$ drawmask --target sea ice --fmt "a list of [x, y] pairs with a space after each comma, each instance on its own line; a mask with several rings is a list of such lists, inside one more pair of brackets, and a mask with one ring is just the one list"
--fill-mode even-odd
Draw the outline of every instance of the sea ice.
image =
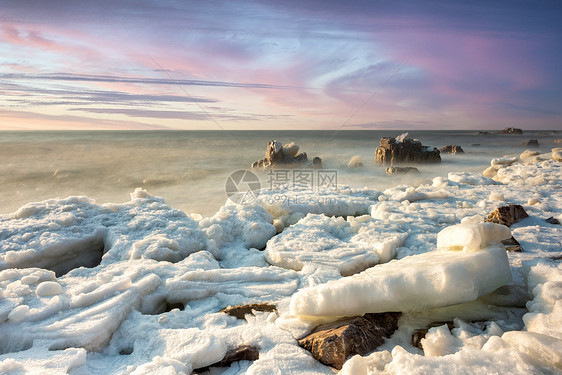
[[[440, 243], [455, 250], [459, 242], [450, 241], [449, 234], [454, 233], [461, 234], [472, 242], [467, 244], [472, 252], [440, 251], [411, 256], [373, 267], [357, 275], [298, 291], [291, 299], [291, 313], [295, 315], [314, 316], [349, 316], [388, 311], [409, 311], [450, 305], [473, 300], [498, 288], [511, 280], [511, 273], [505, 250], [502, 245], [486, 247], [488, 241], [503, 236], [486, 225], [461, 224], [452, 230], [445, 230], [444, 239]], [[484, 247], [479, 250], [475, 249], [477, 239], [479, 247]]]

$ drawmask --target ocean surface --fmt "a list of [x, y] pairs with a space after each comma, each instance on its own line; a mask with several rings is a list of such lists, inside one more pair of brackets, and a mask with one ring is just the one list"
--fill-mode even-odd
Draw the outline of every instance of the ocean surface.
[[[381, 190], [400, 184], [418, 185], [429, 182], [434, 176], [446, 176], [449, 171], [480, 172], [488, 166], [492, 158], [508, 155], [519, 155], [525, 148], [520, 145], [530, 139], [538, 139], [540, 146], [539, 151], [545, 152], [560, 145], [553, 142], [562, 135], [552, 131], [525, 131], [523, 135], [478, 135], [478, 131], [409, 131], [409, 137], [418, 139], [425, 145], [439, 147], [452, 144], [462, 146], [466, 154], [456, 155], [441, 154], [443, 163], [417, 166], [421, 174], [391, 177], [385, 175], [385, 168], [374, 163], [374, 153], [382, 136], [397, 136], [404, 132], [399, 130], [382, 131], [135, 131], [90, 131], [0, 132], [0, 214], [10, 213], [29, 202], [73, 195], [85, 195], [95, 199], [97, 203], [113, 202], [117, 203], [129, 200], [129, 194], [140, 186], [152, 194], [163, 197], [168, 204], [187, 213], [198, 213], [206, 217], [213, 214], [226, 202], [225, 183], [231, 172], [250, 167], [251, 163], [264, 157], [267, 141], [276, 139], [283, 143], [296, 142], [302, 151], [307, 153], [310, 160], [316, 156], [322, 158], [325, 169], [337, 170], [337, 183], [354, 187], [368, 187]], [[360, 155], [364, 168], [349, 169], [345, 166], [354, 155]], [[258, 174], [263, 187], [268, 187], [268, 174], [264, 172]]]

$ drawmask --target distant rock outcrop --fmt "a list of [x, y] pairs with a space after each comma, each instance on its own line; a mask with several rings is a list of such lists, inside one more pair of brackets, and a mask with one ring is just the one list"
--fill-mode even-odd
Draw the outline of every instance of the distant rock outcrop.
[[298, 340], [300, 346], [310, 351], [317, 360], [326, 365], [331, 366], [337, 369], [341, 369], [346, 360], [350, 357], [356, 354], [365, 355], [373, 351], [385, 342], [385, 339], [391, 336], [397, 328], [398, 324], [398, 320], [402, 313], [388, 312], [387, 313], [371, 314], [366, 314], [362, 316], [341, 319], [335, 322], [319, 326], [310, 335]]
[[414, 163], [424, 163], [441, 162], [440, 151], [435, 148], [430, 149], [428, 146], [423, 146], [419, 140], [406, 138], [408, 133], [405, 133], [396, 138], [386, 137], [380, 139], [380, 143], [375, 152], [375, 161], [379, 164], [389, 164], [413, 162]]
[[439, 149], [440, 152], [445, 153], [450, 153], [454, 155], [455, 154], [460, 153], [464, 153], [464, 151], [461, 146], [455, 145], [448, 145]]
[[[264, 169], [282, 166], [285, 167], [296, 167], [300, 166], [308, 161], [307, 153], [299, 153], [299, 146], [292, 142], [283, 146], [278, 140], [273, 140], [268, 142], [268, 143], [264, 159], [258, 160], [251, 165], [252, 168], [259, 168]], [[314, 168], [322, 168], [321, 158], [315, 157], [309, 167]]]
[[505, 128], [497, 133], [497, 134], [504, 135], [518, 135], [523, 134], [523, 131], [521, 129], [509, 127], [507, 127]]

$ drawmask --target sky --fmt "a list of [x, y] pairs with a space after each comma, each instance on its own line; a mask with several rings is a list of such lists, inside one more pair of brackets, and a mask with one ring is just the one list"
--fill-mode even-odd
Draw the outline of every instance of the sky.
[[502, 129], [507, 126], [527, 129], [562, 130], [562, 3], [558, 1], [483, 0], [469, 1], [435, 0], [384, 1], [348, 0], [213, 1], [119, 0], [78, 1], [56, 0], [0, 0], [0, 130], [107, 129], [187, 129], [208, 130], [231, 129], [394, 129], [398, 130], [467, 129]]

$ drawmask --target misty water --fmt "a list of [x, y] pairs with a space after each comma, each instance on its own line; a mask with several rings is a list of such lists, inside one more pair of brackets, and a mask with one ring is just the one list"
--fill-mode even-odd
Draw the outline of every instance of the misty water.
[[[33, 132], [0, 132], [0, 214], [10, 213], [29, 202], [73, 195], [88, 195], [99, 203], [128, 201], [130, 192], [140, 186], [152, 194], [163, 197], [173, 207], [189, 213], [198, 213], [204, 216], [213, 215], [226, 201], [224, 189], [226, 178], [236, 170], [248, 168], [253, 161], [263, 158], [267, 142], [276, 139], [284, 144], [293, 141], [299, 145], [301, 152], [306, 152], [310, 160], [316, 156], [322, 157], [324, 168], [338, 170], [337, 183], [354, 187], [366, 186], [380, 190], [400, 184], [416, 185], [430, 182], [434, 176], [446, 176], [449, 171], [480, 172], [488, 166], [492, 158], [508, 155], [518, 156], [525, 148], [520, 144], [530, 139], [538, 139], [540, 146], [537, 150], [545, 152], [560, 145], [553, 142], [561, 135], [551, 131], [525, 131], [523, 135], [478, 135], [476, 131], [411, 131], [408, 136], [419, 139], [424, 145], [439, 147], [452, 144], [462, 146], [466, 153], [458, 155], [441, 154], [443, 163], [417, 166], [421, 174], [386, 177], [384, 167], [374, 164], [374, 153], [381, 137], [400, 135], [402, 130], [383, 131], [161, 131]], [[345, 167], [353, 155], [359, 155], [365, 167], [352, 169]], [[259, 176], [263, 187], [268, 187], [268, 172], [260, 172]]]

